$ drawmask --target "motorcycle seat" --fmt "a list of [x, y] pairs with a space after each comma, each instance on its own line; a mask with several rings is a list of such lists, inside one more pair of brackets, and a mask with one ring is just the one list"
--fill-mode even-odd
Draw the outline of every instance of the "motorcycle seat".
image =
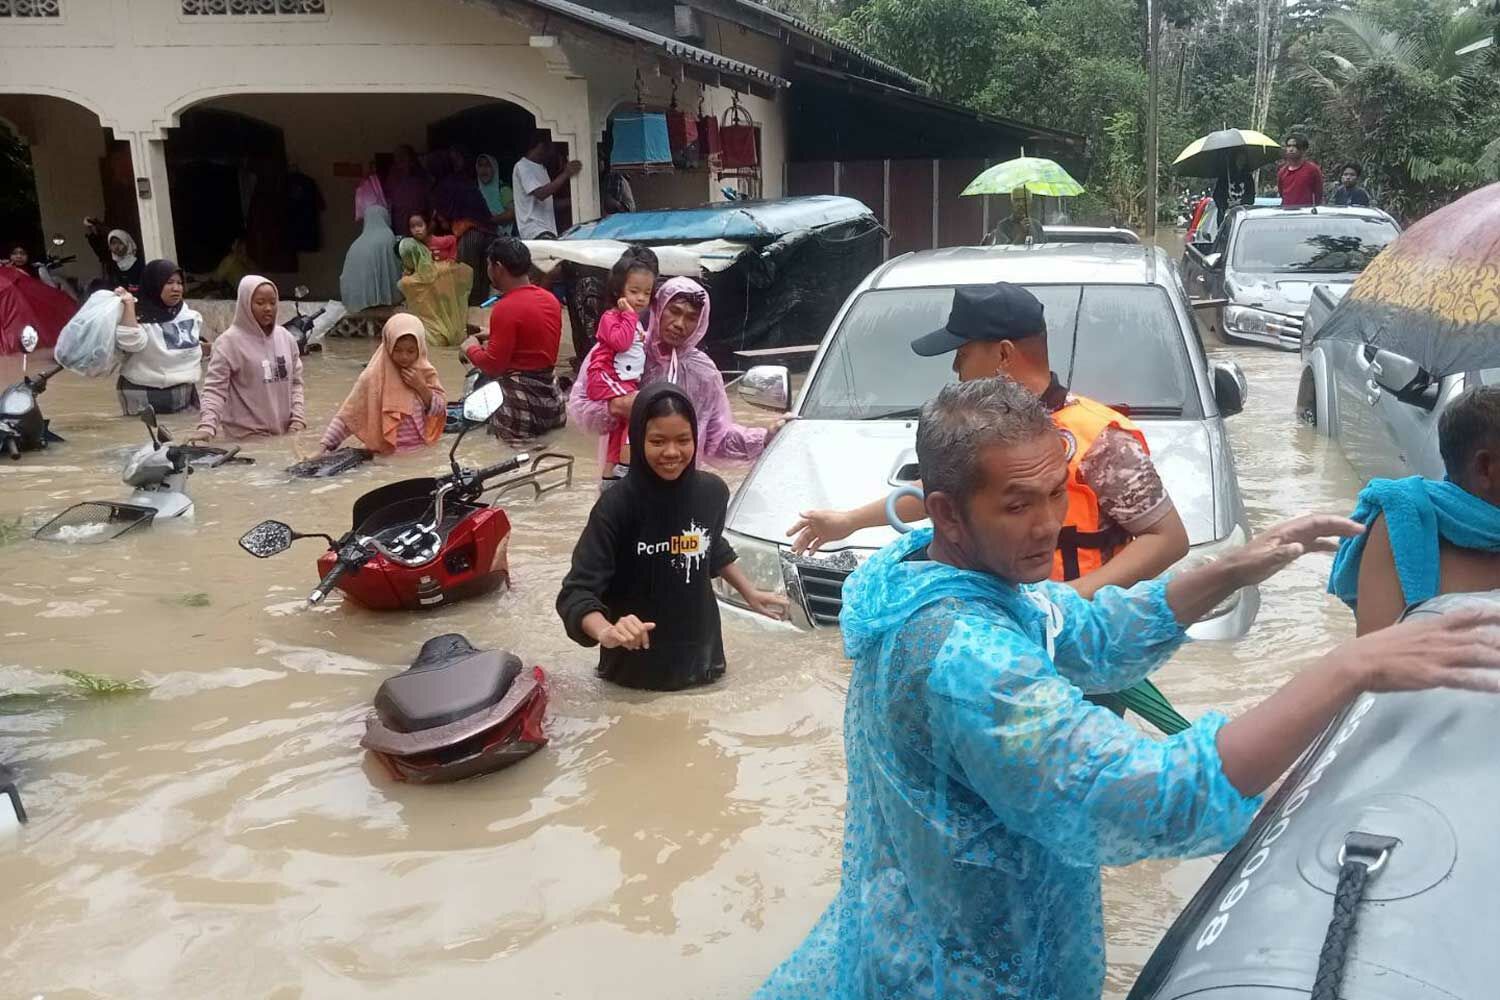
[[485, 650], [434, 663], [421, 663], [383, 682], [376, 695], [374, 704], [378, 716], [391, 729], [401, 732], [417, 732], [453, 723], [490, 707], [503, 698], [524, 668], [520, 659], [507, 651]]

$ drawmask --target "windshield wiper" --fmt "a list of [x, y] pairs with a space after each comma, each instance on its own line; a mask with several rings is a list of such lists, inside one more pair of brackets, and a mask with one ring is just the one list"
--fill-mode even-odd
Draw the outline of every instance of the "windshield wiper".
[[860, 419], [864, 420], [909, 419], [920, 417], [922, 406], [915, 406], [902, 409], [887, 411], [866, 416]]

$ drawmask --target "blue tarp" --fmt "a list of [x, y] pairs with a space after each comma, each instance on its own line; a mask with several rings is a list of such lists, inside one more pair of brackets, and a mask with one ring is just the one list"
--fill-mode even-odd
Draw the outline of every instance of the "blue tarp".
[[849, 222], [874, 215], [865, 205], [854, 199], [836, 196], [805, 196], [762, 201], [726, 202], [693, 208], [622, 213], [575, 226], [563, 235], [563, 239], [611, 239], [629, 243], [669, 242], [693, 242], [720, 239], [748, 242], [770, 241], [795, 231]]

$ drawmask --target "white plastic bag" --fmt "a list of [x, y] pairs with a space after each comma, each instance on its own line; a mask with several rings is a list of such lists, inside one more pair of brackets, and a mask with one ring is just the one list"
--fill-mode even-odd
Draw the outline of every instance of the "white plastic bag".
[[116, 345], [116, 331], [122, 317], [124, 304], [113, 291], [101, 290], [92, 294], [61, 331], [54, 349], [54, 358], [57, 363], [78, 374], [94, 377], [107, 375], [118, 369], [119, 361]]

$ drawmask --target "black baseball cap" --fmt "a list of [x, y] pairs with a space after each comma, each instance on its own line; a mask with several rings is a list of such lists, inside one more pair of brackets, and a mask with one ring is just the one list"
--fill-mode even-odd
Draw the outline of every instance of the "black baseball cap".
[[1005, 282], [989, 285], [961, 286], [956, 289], [952, 306], [946, 326], [916, 339], [910, 345], [918, 356], [931, 357], [955, 351], [969, 341], [1019, 340], [1045, 334], [1044, 308], [1041, 302], [1024, 287]]

